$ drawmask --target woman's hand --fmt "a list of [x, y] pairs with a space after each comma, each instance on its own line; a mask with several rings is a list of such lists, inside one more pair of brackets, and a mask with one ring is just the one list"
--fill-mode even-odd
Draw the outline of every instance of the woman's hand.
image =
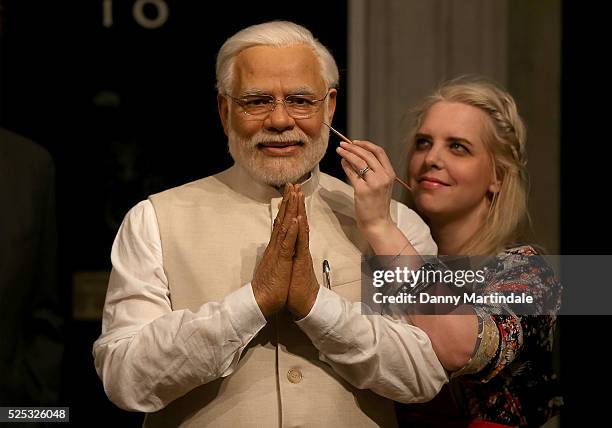
[[[352, 145], [342, 141], [336, 151], [342, 157], [341, 164], [355, 191], [355, 208], [358, 227], [366, 236], [380, 232], [393, 226], [390, 214], [390, 204], [393, 185], [396, 174], [384, 150], [379, 146], [367, 141], [354, 140]], [[360, 170], [364, 171], [360, 176]]]

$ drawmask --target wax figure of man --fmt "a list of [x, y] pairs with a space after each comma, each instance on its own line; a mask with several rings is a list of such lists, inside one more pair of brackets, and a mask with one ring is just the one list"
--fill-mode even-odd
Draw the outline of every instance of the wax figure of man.
[[[448, 379], [426, 335], [416, 327], [378, 316], [363, 316], [360, 302], [360, 257], [369, 247], [356, 228], [352, 187], [319, 171], [318, 164], [326, 150], [329, 134], [322, 122], [333, 120], [339, 71], [331, 55], [305, 28], [288, 22], [272, 22], [246, 28], [224, 42], [217, 59], [218, 108], [235, 165], [224, 172], [154, 195], [134, 207], [126, 216], [114, 244], [111, 256], [113, 265], [104, 312], [102, 334], [94, 345], [95, 366], [110, 399], [124, 409], [148, 412], [144, 425], [243, 426], [396, 426], [392, 400], [415, 402], [431, 399]], [[421, 254], [434, 254], [437, 249], [424, 222], [404, 205], [392, 203], [391, 215]], [[331, 290], [323, 286], [322, 262], [328, 260], [331, 270]]]

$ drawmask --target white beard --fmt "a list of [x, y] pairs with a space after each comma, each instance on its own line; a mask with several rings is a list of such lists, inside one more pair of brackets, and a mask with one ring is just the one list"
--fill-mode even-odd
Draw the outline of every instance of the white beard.
[[[230, 123], [228, 135], [229, 152], [236, 163], [246, 170], [253, 179], [259, 182], [279, 188], [287, 183], [297, 183], [299, 179], [313, 170], [326, 153], [329, 137], [329, 129], [322, 125], [319, 137], [313, 139], [309, 137], [300, 129], [296, 127], [289, 131], [278, 134], [261, 130], [249, 138], [243, 139], [236, 133]], [[290, 142], [299, 141], [303, 144], [300, 149], [301, 153], [295, 156], [281, 157], [268, 156], [258, 148], [258, 144], [268, 142]]]

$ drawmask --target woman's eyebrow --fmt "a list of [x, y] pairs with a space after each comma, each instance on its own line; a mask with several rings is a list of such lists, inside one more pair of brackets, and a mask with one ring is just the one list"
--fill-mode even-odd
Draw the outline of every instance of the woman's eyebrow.
[[[465, 138], [461, 137], [450, 136], [445, 139], [446, 141], [459, 142], [473, 147], [474, 146], [472, 142]], [[424, 133], [416, 133], [415, 135], [415, 139], [421, 139], [433, 140], [432, 136], [428, 134]]]

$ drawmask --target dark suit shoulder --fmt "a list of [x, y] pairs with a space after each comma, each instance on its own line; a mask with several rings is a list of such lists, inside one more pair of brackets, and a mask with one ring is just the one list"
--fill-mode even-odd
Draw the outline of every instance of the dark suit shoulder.
[[53, 162], [49, 153], [45, 148], [22, 136], [2, 128], [0, 128], [0, 152], [3, 156], [0, 156], [0, 163], [5, 163], [5, 169], [9, 168], [17, 170], [23, 173], [25, 168], [46, 169], [53, 169]]

